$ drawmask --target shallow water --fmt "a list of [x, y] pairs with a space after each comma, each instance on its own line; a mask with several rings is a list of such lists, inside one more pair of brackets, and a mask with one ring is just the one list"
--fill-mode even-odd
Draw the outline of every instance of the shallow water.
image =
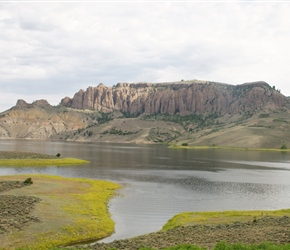
[[0, 175], [5, 175], [27, 173], [33, 173], [50, 174], [71, 177], [82, 177], [96, 179], [103, 179], [115, 181], [124, 185], [123, 189], [119, 191], [119, 195], [112, 199], [109, 205], [109, 209], [116, 224], [116, 233], [102, 241], [107, 242], [117, 239], [125, 238], [160, 230], [167, 220], [177, 213], [187, 211], [206, 211], [238, 209], [278, 209], [290, 207], [290, 153], [246, 151], [210, 150], [190, 150], [170, 149], [165, 145], [144, 145], [93, 143], [59, 142], [54, 142], [19, 140], [1, 140], [0, 150], [7, 150], [30, 151], [51, 154], [61, 153], [63, 157], [73, 157], [85, 159], [92, 162], [88, 165], [65, 167], [52, 166], [45, 167], [10, 168], [0, 167]]

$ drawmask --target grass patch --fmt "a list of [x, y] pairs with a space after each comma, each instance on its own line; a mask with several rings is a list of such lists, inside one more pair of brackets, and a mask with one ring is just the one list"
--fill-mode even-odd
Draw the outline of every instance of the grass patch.
[[[286, 245], [280, 244], [275, 244], [267, 242], [266, 242], [259, 244], [253, 244], [247, 245], [240, 243], [231, 244], [224, 241], [220, 241], [214, 246], [213, 250], [290, 250], [290, 244], [284, 244]], [[180, 244], [178, 245], [166, 248], [153, 248], [147, 247], [139, 248], [139, 250], [207, 250], [207, 248], [194, 245], [190, 244]], [[51, 250], [65, 250], [62, 248], [55, 248]]]
[[21, 249], [47, 249], [68, 244], [74, 242], [88, 241], [94, 239], [99, 239], [109, 236], [114, 230], [114, 223], [110, 218], [107, 208], [107, 204], [109, 200], [120, 186], [117, 184], [106, 181], [92, 180], [76, 178], [64, 178], [56, 176], [36, 175], [18, 175], [16, 176], [4, 176], [0, 178], [3, 180], [14, 180], [18, 181], [29, 177], [33, 179], [33, 185], [23, 188], [10, 190], [7, 194], [16, 195], [25, 195], [38, 197], [42, 200], [36, 206], [32, 215], [40, 219], [40, 222], [36, 222], [28, 226], [23, 230], [7, 233], [0, 235], [0, 240], [2, 249], [10, 249], [14, 248]]
[[290, 250], [290, 244], [283, 245], [281, 244], [275, 244], [267, 242], [259, 244], [255, 244], [247, 245], [241, 243], [231, 244], [228, 243], [224, 241], [220, 241], [222, 242], [217, 243], [214, 248], [213, 250]]
[[236, 221], [243, 222], [253, 221], [256, 218], [268, 215], [271, 216], [290, 216], [290, 209], [284, 209], [282, 210], [268, 211], [264, 210], [248, 211], [231, 211], [209, 212], [189, 212], [181, 213], [176, 215], [172, 218], [163, 226], [162, 230], [165, 231], [177, 227], [181, 226], [185, 226], [197, 224], [214, 224], [231, 223]]
[[90, 162], [88, 161], [79, 159], [71, 158], [56, 158], [54, 159], [0, 159], [0, 167], [3, 166], [26, 167], [24, 166], [65, 166], [72, 165], [85, 164]]
[[73, 158], [64, 158], [60, 157], [61, 154], [59, 153], [55, 156], [50, 155], [31, 152], [8, 151], [0, 151], [0, 167], [3, 166], [12, 166], [17, 167], [17, 166], [21, 167], [30, 166], [60, 166], [73, 165], [84, 164], [89, 163], [89, 161]]

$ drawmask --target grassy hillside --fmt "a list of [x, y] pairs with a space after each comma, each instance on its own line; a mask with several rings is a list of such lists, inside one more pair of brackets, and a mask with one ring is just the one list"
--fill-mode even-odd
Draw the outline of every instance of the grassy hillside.
[[221, 117], [217, 115], [195, 115], [183, 116], [175, 115], [171, 116], [167, 115], [159, 115], [141, 116], [132, 118], [122, 117], [107, 120], [106, 122], [91, 125], [86, 128], [60, 134], [53, 137], [54, 139], [67, 140], [114, 142], [141, 143], [165, 143], [179, 145], [186, 143], [190, 146], [222, 146], [240, 148], [274, 148], [279, 149], [283, 144], [290, 148], [290, 112], [279, 112], [259, 113], [252, 115], [245, 115], [225, 116]]

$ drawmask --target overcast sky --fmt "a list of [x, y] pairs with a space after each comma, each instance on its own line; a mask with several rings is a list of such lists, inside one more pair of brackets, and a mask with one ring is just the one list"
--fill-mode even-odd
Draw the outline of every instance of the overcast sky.
[[108, 86], [121, 82], [159, 82], [195, 79], [215, 81], [233, 84], [241, 84], [245, 82], [263, 80], [281, 90], [284, 95], [290, 96], [290, 2], [267, 2], [251, 1], [243, 2], [234, 0], [226, 2], [75, 2], [0, 2], [0, 85], [1, 89], [0, 112], [8, 109], [16, 104], [17, 99], [23, 99], [29, 102], [39, 99], [46, 99], [53, 105], [57, 105], [64, 96], [72, 97], [78, 90], [103, 83]]

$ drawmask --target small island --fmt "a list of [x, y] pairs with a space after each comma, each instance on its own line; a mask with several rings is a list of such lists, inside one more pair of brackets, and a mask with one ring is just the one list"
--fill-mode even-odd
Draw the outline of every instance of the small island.
[[62, 166], [73, 165], [84, 164], [89, 163], [89, 161], [73, 158], [65, 158], [61, 157], [60, 153], [58, 153], [54, 156], [46, 154], [35, 153], [29, 152], [7, 151], [0, 151], [0, 167], [3, 166], [23, 167], [28, 166]]

